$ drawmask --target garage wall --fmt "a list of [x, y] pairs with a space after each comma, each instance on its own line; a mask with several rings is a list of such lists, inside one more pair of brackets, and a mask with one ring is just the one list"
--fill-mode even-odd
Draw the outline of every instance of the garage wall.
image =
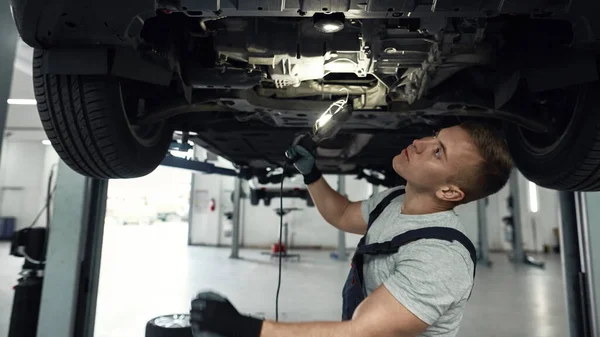
[[[200, 173], [193, 173], [192, 183], [189, 227], [189, 238], [188, 243], [192, 245], [227, 246], [231, 244], [231, 222], [227, 219], [225, 213], [233, 211], [233, 205], [231, 201], [231, 194], [234, 188], [235, 179], [231, 177]], [[202, 161], [207, 160], [207, 151], [199, 147], [194, 147], [194, 159]], [[231, 163], [219, 157], [217, 165], [221, 167], [232, 168]], [[245, 205], [241, 205], [242, 218]], [[210, 208], [214, 201], [214, 209]]]
[[[288, 222], [289, 228], [290, 247], [335, 249], [338, 243], [338, 231], [324, 220], [315, 207], [307, 207], [305, 201], [300, 199], [290, 199], [284, 198], [284, 207], [297, 207], [303, 210], [292, 212], [284, 217], [284, 222]], [[279, 207], [279, 199], [273, 200], [270, 206], [265, 206], [261, 203], [257, 206], [250, 206], [249, 200], [244, 200], [245, 207], [243, 244], [247, 246], [268, 246], [277, 241], [279, 233], [279, 217], [274, 210]], [[347, 193], [351, 199], [359, 200], [358, 195], [366, 189], [366, 183], [348, 180], [346, 185]], [[354, 247], [359, 239], [357, 235], [347, 234], [347, 247]], [[333, 188], [337, 190], [337, 176], [326, 174], [325, 178]]]
[[[225, 213], [233, 210], [227, 204], [231, 205], [231, 201], [226, 199], [223, 192], [226, 186], [224, 185], [232, 185], [233, 178], [210, 175], [198, 173], [194, 173], [192, 186], [192, 197], [189, 239], [189, 244], [200, 245], [220, 246], [225, 244], [221, 242], [222, 230], [222, 226], [226, 223]], [[216, 206], [214, 210], [210, 209], [211, 200], [214, 200]]]
[[[225, 234], [231, 231], [231, 221], [225, 217], [225, 213], [234, 211], [231, 199], [235, 181], [234, 177], [228, 177], [194, 173], [192, 212], [190, 230], [190, 245], [230, 246], [231, 242], [231, 237]], [[337, 246], [337, 230], [325, 222], [315, 208], [306, 206], [305, 200], [284, 198], [283, 203], [283, 208], [294, 207], [302, 209], [292, 212], [284, 217], [284, 221], [288, 223], [290, 243], [292, 247], [317, 248], [332, 248]], [[280, 219], [275, 211], [279, 206], [279, 199], [273, 199], [270, 206], [265, 206], [262, 202], [256, 206], [251, 206], [249, 198], [242, 198], [241, 213], [242, 226], [240, 236], [240, 243], [246, 247], [268, 247], [278, 240]], [[337, 177], [333, 176], [325, 177], [335, 189], [337, 185]], [[353, 239], [351, 234], [348, 243], [355, 246], [359, 239]], [[248, 184], [245, 180], [243, 184], [244, 193], [248, 194]], [[213, 210], [209, 209], [213, 199], [217, 207]]]
[[[39, 142], [23, 142], [6, 139], [3, 144], [2, 157], [0, 161], [0, 216], [12, 216], [17, 218], [17, 230], [30, 225], [44, 204], [47, 186], [47, 180], [51, 166], [58, 161], [58, 157], [52, 148], [44, 145]], [[42, 216], [36, 225], [44, 225], [45, 215]]]
[[[555, 245], [556, 241], [553, 234], [553, 228], [558, 228], [559, 208], [559, 201], [558, 192], [537, 186], [538, 204], [538, 210], [535, 214], [531, 212], [530, 207], [528, 180], [522, 174], [518, 173], [519, 189], [521, 212], [522, 236], [524, 249], [528, 251], [542, 251], [544, 244]], [[504, 225], [501, 219], [509, 214], [506, 201], [510, 191], [508, 185], [499, 192], [489, 198], [489, 204], [487, 208], [489, 239], [490, 250], [497, 250], [503, 251], [511, 249], [511, 245], [505, 241], [505, 236]], [[536, 239], [534, 241], [534, 229], [533, 222], [535, 222]]]

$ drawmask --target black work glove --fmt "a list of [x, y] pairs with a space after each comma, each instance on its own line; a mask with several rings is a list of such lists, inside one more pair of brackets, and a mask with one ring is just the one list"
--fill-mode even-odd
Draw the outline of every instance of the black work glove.
[[288, 159], [304, 177], [304, 183], [307, 185], [314, 183], [321, 178], [322, 174], [316, 166], [315, 158], [316, 146], [307, 136], [302, 140], [298, 143], [300, 144], [293, 145], [287, 150], [285, 154]]
[[209, 335], [216, 335], [226, 337], [259, 337], [262, 330], [263, 320], [248, 316], [241, 315], [227, 299], [217, 294], [210, 292], [204, 292], [197, 295], [191, 305], [191, 316], [190, 321], [192, 328], [193, 337], [203, 337]]

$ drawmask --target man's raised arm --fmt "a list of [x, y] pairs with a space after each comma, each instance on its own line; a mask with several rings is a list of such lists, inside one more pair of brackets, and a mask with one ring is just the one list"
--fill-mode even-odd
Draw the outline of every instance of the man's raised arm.
[[296, 145], [290, 148], [289, 153], [296, 158], [294, 164], [296, 168], [303, 176], [313, 201], [319, 212], [328, 223], [343, 231], [358, 234], [364, 234], [367, 230], [367, 223], [365, 222], [361, 213], [361, 202], [352, 202], [330, 187], [315, 164], [314, 154], [310, 152], [301, 146]]

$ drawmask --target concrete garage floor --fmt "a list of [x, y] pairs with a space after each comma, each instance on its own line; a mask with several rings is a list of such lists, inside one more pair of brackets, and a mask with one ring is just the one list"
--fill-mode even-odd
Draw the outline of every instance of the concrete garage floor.
[[[197, 291], [210, 289], [225, 294], [239, 311], [274, 318], [274, 302], [277, 278], [277, 262], [253, 250], [241, 250], [242, 260], [229, 260], [229, 249], [187, 247], [186, 224], [157, 224], [152, 226], [123, 226], [106, 225], [105, 240], [98, 305], [95, 337], [143, 337], [145, 324], [152, 317], [163, 314], [189, 311], [189, 300]], [[544, 270], [527, 267], [515, 267], [507, 262], [505, 254], [493, 254], [494, 267], [479, 266], [476, 287], [467, 308], [459, 336], [468, 337], [517, 337], [526, 336], [563, 337], [568, 335], [559, 257], [554, 255], [544, 256], [548, 267]], [[348, 269], [348, 263], [341, 263], [330, 259], [327, 251], [301, 251], [302, 262], [284, 263], [280, 308], [280, 319], [286, 321], [315, 320], [339, 320], [341, 307], [341, 288]], [[0, 337], [6, 336], [12, 296], [11, 287], [14, 283], [22, 261], [8, 256], [8, 244], [0, 242]]]

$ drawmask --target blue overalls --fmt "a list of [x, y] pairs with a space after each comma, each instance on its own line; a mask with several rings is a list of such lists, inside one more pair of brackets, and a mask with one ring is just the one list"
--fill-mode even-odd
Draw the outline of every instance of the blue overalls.
[[[360, 303], [367, 297], [363, 275], [364, 255], [387, 255], [396, 253], [401, 246], [420, 239], [437, 239], [449, 241], [458, 241], [468, 250], [475, 267], [476, 265], [476, 253], [475, 248], [472, 243], [464, 234], [457, 230], [451, 228], [439, 227], [428, 227], [420, 229], [408, 231], [395, 237], [390, 241], [365, 245], [366, 237], [366, 232], [359, 242], [355, 253], [352, 259], [351, 268], [343, 290], [343, 309], [342, 320], [351, 320], [354, 312]], [[404, 189], [399, 189], [392, 192], [381, 201], [369, 215], [367, 232], [378, 217], [389, 204], [394, 199], [405, 193]]]

